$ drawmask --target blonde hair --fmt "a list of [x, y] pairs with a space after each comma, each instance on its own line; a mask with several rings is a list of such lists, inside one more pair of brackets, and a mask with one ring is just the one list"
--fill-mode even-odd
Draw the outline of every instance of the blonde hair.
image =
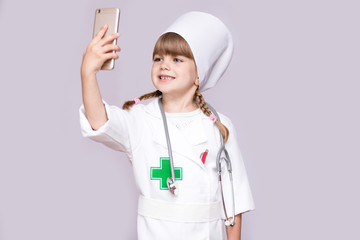
[[[193, 60], [194, 60], [194, 57], [190, 47], [184, 38], [178, 34], [173, 32], [167, 32], [160, 36], [155, 45], [153, 52], [153, 57], [158, 54], [159, 55], [184, 56]], [[204, 114], [210, 117], [212, 113], [206, 104], [203, 97], [198, 88], [197, 88], [194, 95], [194, 101]], [[220, 121], [216, 121], [215, 123], [219, 129], [223, 137], [225, 143], [228, 141], [229, 132], [225, 125], [223, 125]], [[162, 95], [161, 91], [157, 90], [156, 91], [142, 95], [138, 99], [141, 101], [161, 96]], [[131, 100], [124, 103], [123, 109], [128, 110], [135, 104], [135, 100]]]
[[177, 56], [179, 55], [184, 56], [193, 60], [194, 60], [194, 57], [190, 47], [184, 38], [178, 34], [173, 32], [167, 32], [159, 37], [154, 47], [153, 54], [153, 59], [156, 54], [161, 55], [166, 55]]
[[[203, 113], [209, 117], [213, 114], [207, 105], [202, 95], [199, 90], [199, 88], [197, 88], [195, 92], [194, 98], [196, 103]], [[215, 123], [219, 129], [223, 137], [225, 143], [227, 142], [229, 134], [229, 132], [226, 126], [219, 121], [217, 120]]]

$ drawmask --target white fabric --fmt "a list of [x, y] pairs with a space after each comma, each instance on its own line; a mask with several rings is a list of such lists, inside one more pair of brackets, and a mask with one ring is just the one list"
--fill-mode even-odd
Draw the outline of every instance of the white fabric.
[[165, 32], [174, 32], [182, 36], [188, 43], [193, 53], [197, 67], [199, 78], [199, 90], [202, 92], [214, 87], [227, 68], [231, 60], [233, 51], [233, 40], [230, 32], [223, 22], [216, 17], [210, 14], [202, 12], [189, 12], [179, 17]]
[[[92, 130], [83, 107], [80, 108], [80, 121], [83, 135], [119, 151], [125, 152], [132, 163], [135, 180], [141, 195], [147, 198], [164, 201], [171, 203], [189, 204], [206, 204], [221, 201], [221, 196], [218, 182], [216, 164], [216, 155], [220, 146], [219, 131], [212, 121], [201, 112], [195, 116], [191, 116], [192, 120], [184, 129], [179, 129], [169, 120], [169, 131], [172, 147], [175, 167], [181, 167], [183, 173], [182, 180], [177, 181], [179, 193], [176, 197], [167, 190], [160, 190], [160, 180], [151, 180], [150, 167], [160, 167], [160, 157], [168, 157], [165, 134], [157, 99], [153, 99], [148, 105], [139, 104], [134, 106], [129, 112], [114, 106], [110, 106], [105, 103], [106, 110], [109, 120], [100, 128], [96, 131]], [[138, 215], [138, 239], [154, 240], [169, 239], [190, 239], [217, 240], [224, 239], [223, 233], [224, 225], [222, 220], [203, 222], [182, 223], [173, 221], [164, 220]], [[254, 204], [245, 168], [236, 138], [236, 132], [231, 122], [226, 116], [219, 114], [222, 121], [227, 127], [230, 133], [226, 146], [232, 161], [235, 196], [235, 215], [254, 209]], [[201, 162], [200, 156], [207, 148], [209, 151], [205, 164]], [[231, 194], [225, 194], [226, 201], [231, 201]], [[229, 186], [228, 178], [224, 177], [224, 184]]]
[[177, 203], [154, 199], [144, 197], [140, 195], [138, 203], [138, 214], [147, 217], [169, 221], [182, 222], [186, 223], [202, 222], [206, 222], [218, 220], [222, 218], [222, 205], [221, 201], [209, 203]]

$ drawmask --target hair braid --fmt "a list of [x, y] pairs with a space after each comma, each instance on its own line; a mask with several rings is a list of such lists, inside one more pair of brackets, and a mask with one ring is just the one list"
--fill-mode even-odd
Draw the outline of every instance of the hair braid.
[[[195, 92], [195, 96], [194, 97], [197, 104], [203, 113], [209, 117], [210, 117], [212, 113], [210, 109], [208, 107], [203, 97], [198, 88], [197, 88]], [[226, 126], [221, 123], [221, 122], [217, 120], [215, 124], [216, 124], [220, 131], [223, 137], [225, 143], [227, 142], [229, 134], [229, 132]]]
[[[162, 94], [162, 92], [158, 90], [155, 91], [150, 93], [144, 94], [139, 97], [140, 102], [141, 101], [149, 99], [163, 95]], [[129, 100], [131, 101], [127, 101], [124, 103], [122, 108], [126, 110], [129, 110], [135, 103], [135, 101], [133, 100]]]

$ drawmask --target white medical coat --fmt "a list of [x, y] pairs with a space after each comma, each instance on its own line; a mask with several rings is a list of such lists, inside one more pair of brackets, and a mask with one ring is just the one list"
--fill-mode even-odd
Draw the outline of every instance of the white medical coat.
[[[172, 124], [168, 122], [169, 132], [173, 154], [174, 166], [182, 168], [182, 179], [177, 181], [179, 192], [178, 196], [174, 196], [167, 190], [161, 190], [161, 180], [151, 180], [151, 167], [160, 167], [160, 158], [168, 157], [168, 153], [164, 128], [158, 103], [158, 99], [154, 99], [147, 105], [140, 104], [133, 106], [131, 110], [123, 110], [117, 107], [105, 104], [108, 120], [102, 127], [95, 131], [91, 127], [87, 119], [84, 108], [80, 107], [80, 121], [83, 135], [95, 141], [100, 142], [113, 149], [126, 153], [132, 164], [136, 183], [142, 196], [148, 198], [181, 203], [205, 203], [221, 201], [216, 165], [216, 157], [220, 144], [219, 130], [209, 117], [201, 113], [201, 117], [191, 124], [191, 129], [185, 134], [181, 132]], [[223, 232], [224, 222], [220, 219], [214, 221], [185, 223], [160, 219], [156, 219], [138, 214], [138, 239], [155, 240], [172, 240], [181, 239], [214, 240], [225, 239]], [[229, 130], [230, 134], [226, 146], [232, 163], [235, 198], [235, 215], [254, 209], [254, 204], [243, 161], [236, 138], [236, 132], [231, 122], [226, 116], [219, 114], [222, 122]], [[209, 152], [204, 165], [201, 161], [200, 156], [207, 148]], [[229, 207], [231, 203], [231, 195], [229, 194], [224, 197]], [[225, 187], [231, 185], [226, 175], [223, 179]]]

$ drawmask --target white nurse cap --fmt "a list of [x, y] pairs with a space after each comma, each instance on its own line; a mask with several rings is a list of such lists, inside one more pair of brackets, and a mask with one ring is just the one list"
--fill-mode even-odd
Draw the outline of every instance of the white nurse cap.
[[229, 65], [232, 56], [233, 48], [233, 43], [231, 33], [221, 20], [210, 14], [202, 12], [189, 12], [179, 17], [164, 33], [169, 32], [174, 32], [182, 36], [186, 40], [190, 47], [194, 56], [199, 76], [199, 90], [203, 92], [215, 86]]

